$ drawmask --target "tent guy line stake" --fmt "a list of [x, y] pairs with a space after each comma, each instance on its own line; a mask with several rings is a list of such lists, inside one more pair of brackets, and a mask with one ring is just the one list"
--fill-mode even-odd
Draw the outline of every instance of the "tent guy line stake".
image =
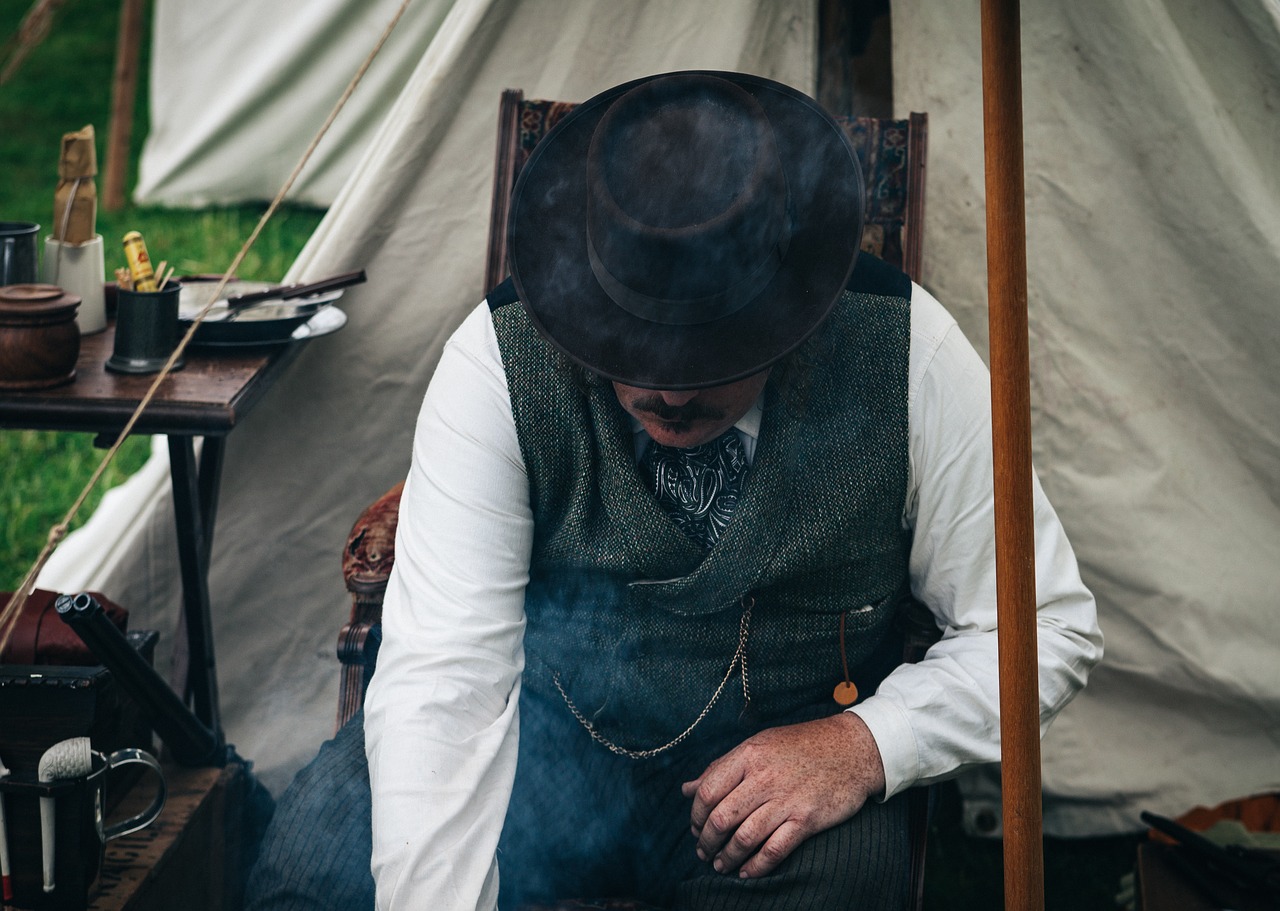
[[1024, 172], [1019, 0], [981, 0], [982, 65], [994, 488], [1005, 905], [1007, 911], [1035, 911], [1044, 907], [1039, 708], [1033, 518]]
[[268, 221], [275, 213], [323, 138], [349, 99], [403, 16], [412, 0], [403, 0], [370, 52], [362, 63], [294, 168], [218, 282], [207, 303], [202, 307], [95, 470], [88, 482], [62, 520], [51, 528], [44, 547], [0, 614], [0, 654], [5, 649], [16, 625], [17, 615], [33, 591], [38, 574], [66, 535], [71, 522], [131, 432], [144, 410], [153, 399], [159, 387], [183, 353], [200, 325], [255, 242]]

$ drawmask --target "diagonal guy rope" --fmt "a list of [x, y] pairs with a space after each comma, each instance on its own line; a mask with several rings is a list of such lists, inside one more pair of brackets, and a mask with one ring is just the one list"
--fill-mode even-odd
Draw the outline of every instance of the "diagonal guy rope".
[[68, 532], [70, 524], [131, 432], [144, 410], [187, 347], [204, 318], [217, 300], [266, 225], [281, 204], [302, 170], [396, 27], [412, 0], [403, 1], [367, 57], [360, 66], [325, 121], [235, 257], [220, 279], [205, 305], [200, 310], [92, 475], [86, 485], [62, 520], [50, 529], [44, 547], [0, 615], [0, 655], [4, 651], [16, 625], [17, 616], [33, 591], [37, 576]]

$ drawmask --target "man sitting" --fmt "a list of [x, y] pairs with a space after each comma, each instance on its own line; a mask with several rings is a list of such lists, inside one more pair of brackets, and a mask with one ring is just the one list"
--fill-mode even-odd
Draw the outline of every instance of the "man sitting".
[[[763, 78], [729, 73], [681, 73], [644, 79], [608, 90], [576, 108], [539, 144], [516, 185], [509, 228], [512, 280], [469, 317], [447, 345], [419, 416], [411, 469], [401, 503], [397, 555], [384, 606], [384, 640], [364, 713], [379, 908], [502, 909], [569, 896], [625, 895], [676, 909], [902, 908], [907, 895], [906, 789], [999, 757], [988, 373], [953, 321], [929, 294], [883, 262], [858, 253], [863, 203], [859, 164], [841, 128], [806, 95]], [[1057, 518], [1036, 486], [1040, 714], [1045, 725], [1083, 685], [1102, 648], [1093, 604]], [[921, 662], [904, 666], [898, 615], [914, 600], [926, 605], [942, 635]]]

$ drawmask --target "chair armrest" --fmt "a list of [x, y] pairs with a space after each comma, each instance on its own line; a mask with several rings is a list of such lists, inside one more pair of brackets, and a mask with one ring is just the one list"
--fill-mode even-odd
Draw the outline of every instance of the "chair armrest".
[[[344, 548], [342, 570], [347, 589], [361, 602], [376, 602], [380, 606], [395, 558], [395, 536], [399, 507], [403, 486], [402, 481], [365, 509], [354, 524]], [[378, 618], [352, 617], [353, 621]]]
[[402, 481], [364, 510], [353, 526], [344, 548], [342, 566], [345, 584], [352, 597], [351, 618], [338, 635], [337, 652], [341, 667], [337, 730], [361, 708], [378, 643], [370, 634], [371, 628], [380, 622], [384, 595], [395, 558], [395, 535], [403, 483]]

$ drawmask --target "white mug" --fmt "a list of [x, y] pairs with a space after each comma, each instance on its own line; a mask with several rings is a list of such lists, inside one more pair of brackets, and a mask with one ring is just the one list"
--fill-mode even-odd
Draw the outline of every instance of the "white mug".
[[41, 281], [61, 288], [67, 293], [82, 298], [76, 319], [81, 335], [89, 335], [104, 330], [106, 326], [104, 291], [104, 248], [102, 235], [97, 235], [82, 244], [70, 244], [55, 240], [52, 235], [46, 237], [44, 253], [41, 264]]

